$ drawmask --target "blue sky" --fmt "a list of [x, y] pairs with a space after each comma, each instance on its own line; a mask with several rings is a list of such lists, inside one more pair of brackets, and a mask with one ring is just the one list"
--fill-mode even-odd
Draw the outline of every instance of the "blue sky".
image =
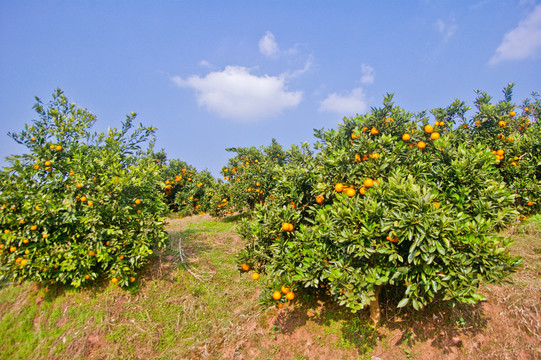
[[5, 134], [17, 131], [37, 117], [32, 109], [35, 95], [48, 102], [55, 88], [62, 88], [70, 100], [89, 110], [98, 117], [96, 132], [119, 126], [127, 113], [137, 112], [139, 122], [157, 127], [157, 149], [164, 148], [170, 158], [178, 158], [202, 170], [206, 168], [216, 176], [231, 154], [225, 151], [227, 147], [268, 145], [274, 137], [285, 147], [305, 141], [314, 143], [313, 128], [334, 128], [344, 117], [366, 112], [373, 106], [380, 106], [385, 93], [395, 93], [395, 103], [413, 112], [449, 105], [457, 97], [471, 105], [477, 89], [486, 90], [497, 99], [501, 99], [501, 90], [510, 82], [516, 83], [514, 99], [518, 102], [541, 89], [541, 6], [539, 1], [512, 0], [446, 1], [259, 1], [58, 1], [0, 0], [0, 164], [5, 165], [4, 157], [25, 151]]

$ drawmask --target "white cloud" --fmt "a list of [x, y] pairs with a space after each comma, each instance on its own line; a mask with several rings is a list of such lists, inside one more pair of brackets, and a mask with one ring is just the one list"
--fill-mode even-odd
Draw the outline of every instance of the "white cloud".
[[361, 83], [364, 84], [371, 84], [374, 82], [375, 78], [375, 69], [372, 67], [363, 63], [362, 65], [361, 63]]
[[204, 67], [212, 67], [212, 64], [209, 62], [205, 60], [201, 60], [199, 63], [199, 66]]
[[179, 86], [195, 89], [198, 105], [222, 117], [247, 122], [274, 116], [286, 109], [296, 107], [302, 99], [302, 91], [289, 92], [284, 78], [266, 75], [258, 76], [251, 74], [248, 68], [237, 66], [227, 66], [224, 70], [208, 73], [205, 77], [192, 76], [184, 80], [177, 75], [171, 79]]
[[488, 63], [493, 65], [505, 61], [514, 61], [523, 60], [529, 58], [535, 58], [541, 55], [541, 3], [534, 8], [534, 9], [526, 18], [520, 21], [517, 27], [505, 34], [501, 43]]
[[439, 32], [443, 35], [443, 39], [445, 42], [449, 40], [455, 33], [457, 28], [456, 24], [452, 23], [451, 24], [445, 23], [442, 19], [438, 19], [435, 24], [435, 25]]
[[269, 31], [267, 31], [264, 36], [260, 39], [259, 44], [259, 51], [264, 55], [270, 57], [276, 57], [279, 53], [280, 51], [278, 46], [275, 40], [275, 36]]
[[364, 113], [368, 108], [366, 96], [362, 88], [355, 88], [348, 94], [344, 95], [340, 95], [336, 93], [332, 93], [324, 100], [320, 104], [319, 110], [337, 113], [344, 116]]

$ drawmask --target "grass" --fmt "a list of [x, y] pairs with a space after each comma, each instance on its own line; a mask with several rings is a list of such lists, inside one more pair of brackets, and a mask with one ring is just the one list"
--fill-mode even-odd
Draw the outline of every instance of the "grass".
[[422, 313], [388, 307], [384, 309], [382, 325], [374, 330], [365, 312], [353, 314], [335, 304], [323, 293], [299, 292], [295, 302], [281, 310], [260, 308], [258, 297], [264, 276], [258, 282], [238, 272], [234, 254], [244, 245], [235, 231], [235, 221], [214, 220], [205, 215], [191, 218], [170, 220], [168, 227], [170, 245], [156, 254], [151, 264], [133, 289], [127, 291], [109, 284], [77, 290], [54, 287], [40, 287], [35, 284], [7, 285], [0, 288], [0, 359], [227, 359], [240, 358], [263, 359], [368, 359], [372, 357], [400, 359], [473, 358], [480, 359], [541, 358], [541, 330], [539, 322], [541, 287], [541, 216], [537, 216], [520, 225], [501, 233], [514, 239], [513, 254], [524, 257], [524, 266], [513, 276], [511, 284], [487, 287], [484, 291], [489, 301], [475, 306], [445, 303], [430, 304]]

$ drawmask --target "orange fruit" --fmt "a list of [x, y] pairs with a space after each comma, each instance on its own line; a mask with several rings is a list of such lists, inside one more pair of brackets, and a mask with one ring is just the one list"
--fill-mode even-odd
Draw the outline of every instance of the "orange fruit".
[[516, 113], [515, 111], [511, 111], [509, 114], [509, 116], [513, 117], [517, 114]]
[[285, 286], [287, 285], [283, 285], [281, 288], [281, 291], [285, 294], [289, 293], [290, 291], [291, 290], [287, 287]]
[[11, 251], [9, 252], [15, 252], [17, 248], [15, 246], [11, 246], [9, 250]]
[[277, 305], [278, 309], [279, 309], [283, 308], [283, 304], [282, 303], [278, 303]]
[[318, 196], [316, 197], [316, 201], [318, 204], [322, 204], [324, 201], [324, 197], [322, 196]]
[[33, 231], [37, 230], [37, 225], [32, 225], [30, 228], [31, 231]]
[[506, 126], [506, 122], [504, 121], [499, 121], [498, 124], [500, 127], [505, 127]]
[[425, 133], [429, 134], [433, 132], [433, 126], [431, 125], [426, 125], [424, 128]]
[[502, 149], [500, 149], [496, 151], [496, 154], [500, 156], [503, 156], [504, 154], [504, 150]]
[[421, 141], [417, 144], [418, 148], [423, 149], [426, 147], [426, 143], [422, 141]]
[[290, 293], [289, 291], [286, 295], [286, 298], [289, 300], [293, 300], [295, 295], [294, 294], [291, 290]]
[[371, 129], [371, 133], [372, 135], [376, 135], [380, 132], [375, 128], [374, 127]]
[[90, 256], [94, 256], [97, 254], [95, 252], [91, 250], [92, 251], [89, 251], [88, 255]]
[[430, 137], [432, 139], [430, 140], [435, 140], [439, 138], [440, 136], [441, 135], [437, 132], [433, 132]]
[[116, 285], [116, 283], [117, 285], [119, 280], [115, 277], [116, 278], [112, 278], [111, 282]]
[[359, 192], [361, 195], [365, 195], [366, 191], [366, 189], [364, 186], [360, 188]]
[[88, 203], [88, 206], [93, 206], [93, 201], [88, 201], [87, 205]]
[[46, 239], [50, 236], [47, 234], [42, 234], [42, 238], [45, 239]]
[[57, 145], [59, 146], [56, 146], [56, 151], [61, 151], [63, 149], [61, 145]]
[[387, 236], [386, 239], [394, 243], [397, 243], [399, 241], [398, 238], [393, 237], [389, 236]]
[[404, 141], [408, 141], [412, 138], [411, 137], [408, 133], [404, 133], [406, 134], [403, 134], [402, 139]]
[[86, 274], [88, 275], [85, 275], [85, 279], [87, 280], [90, 279], [90, 275]]
[[135, 282], [135, 277], [130, 277], [130, 282], [133, 282], [131, 283]]
[[528, 112], [529, 110], [529, 108], [527, 107], [523, 109], [525, 110], [523, 111]]
[[534, 204], [533, 201], [529, 201], [527, 204], [528, 206], [532, 206]]
[[354, 161], [356, 162], [360, 162], [361, 160], [361, 158], [359, 154], [355, 154]]
[[250, 268], [250, 266], [248, 264], [244, 263], [241, 265], [242, 270], [244, 271], [248, 271]]
[[260, 277], [259, 273], [254, 272], [252, 275], [252, 279], [254, 280], [258, 280]]
[[346, 193], [348, 197], [352, 197], [354, 196], [356, 192], [355, 189], [351, 188], [348, 188], [346, 192]]
[[35, 170], [39, 170], [39, 165], [35, 165], [34, 168]]
[[81, 202], [86, 202], [87, 198], [84, 196], [83, 195], [80, 199]]
[[279, 291], [275, 291], [272, 296], [274, 300], [280, 300], [282, 296], [281, 292]]
[[51, 166], [51, 162], [49, 161], [45, 161], [45, 164], [43, 164], [47, 167]]
[[358, 136], [353, 133], [351, 135], [351, 139], [355, 140]]
[[445, 124], [443, 121], [440, 121], [439, 124], [439, 126], [443, 127]]
[[433, 204], [436, 209], [439, 208], [439, 204], [440, 205], [438, 202], [434, 202]]
[[370, 178], [367, 178], [364, 182], [364, 186], [365, 188], [369, 188], [373, 186], [374, 185], [374, 181]]
[[341, 183], [337, 183], [335, 186], [335, 191], [340, 192], [344, 191], [343, 190], [343, 184]]
[[77, 188], [81, 188], [82, 186], [83, 185], [79, 183], [76, 185]]
[[139, 199], [135, 199], [134, 203], [135, 201], [135, 204], [139, 205], [141, 202], [141, 200]]
[[[32, 142], [35, 142], [36, 140], [35, 136], [34, 138], [33, 136], [31, 139]], [[527, 111], [527, 110], [526, 109], [526, 111]]]

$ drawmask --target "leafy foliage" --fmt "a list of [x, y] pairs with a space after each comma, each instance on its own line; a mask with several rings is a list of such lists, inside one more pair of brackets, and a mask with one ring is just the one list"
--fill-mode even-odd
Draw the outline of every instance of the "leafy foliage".
[[126, 117], [120, 129], [110, 128], [107, 133], [93, 133], [89, 130], [97, 119], [91, 113], [70, 103], [61, 90], [57, 90], [49, 104], [44, 105], [38, 97], [35, 107], [39, 119], [19, 133], [10, 135], [18, 142], [27, 146], [29, 153], [8, 158], [10, 165], [0, 173], [0, 224], [2, 231], [0, 238], [0, 273], [2, 277], [12, 276], [13, 280], [61, 283], [77, 287], [100, 278], [110, 278], [112, 282], [124, 286], [135, 280], [137, 270], [146, 264], [154, 246], [164, 245], [166, 239], [163, 214], [165, 207], [158, 188], [159, 166], [140, 149], [142, 144], [153, 139], [155, 129], [150, 127], [133, 127], [134, 113]]

